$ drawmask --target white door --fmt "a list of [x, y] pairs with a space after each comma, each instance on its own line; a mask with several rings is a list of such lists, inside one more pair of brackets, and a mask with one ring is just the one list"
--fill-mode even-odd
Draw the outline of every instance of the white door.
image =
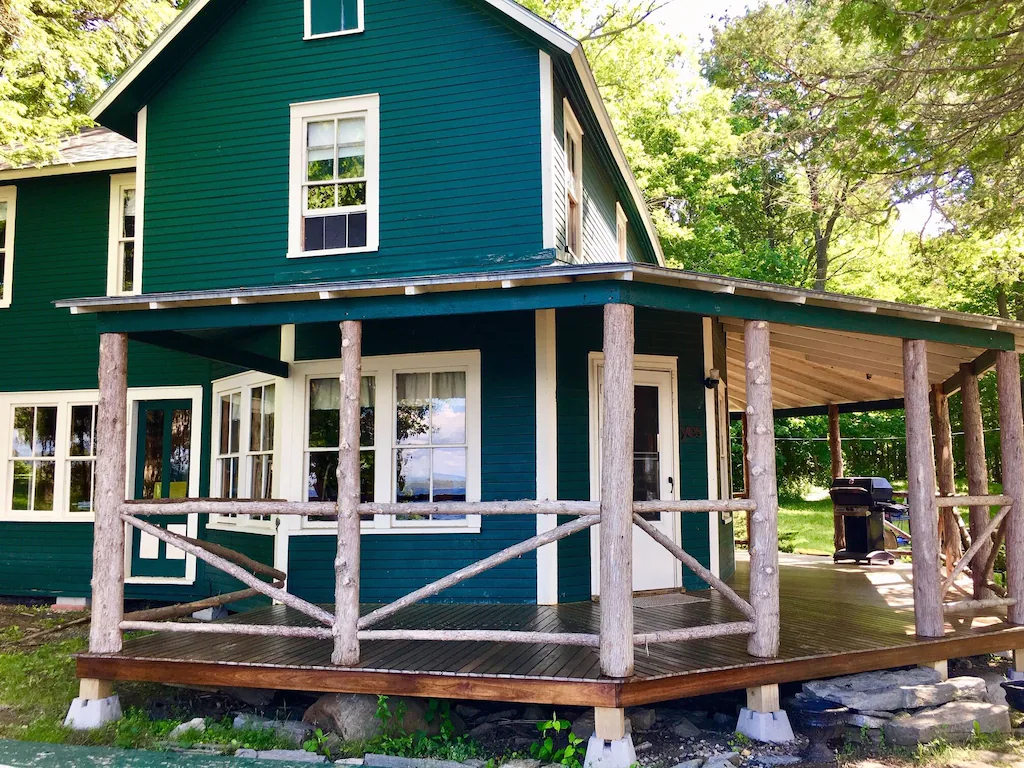
[[[635, 415], [634, 428], [634, 500], [671, 500], [676, 498], [677, 463], [676, 452], [678, 430], [675, 403], [675, 376], [670, 370], [635, 370], [634, 381]], [[680, 562], [645, 532], [633, 526], [633, 591], [661, 590], [682, 587]], [[680, 543], [679, 515], [671, 513], [645, 513], [645, 518], [676, 543]], [[592, 539], [593, 593], [599, 594], [599, 526], [595, 526], [595, 533]], [[596, 424], [603, 423], [603, 367], [599, 362], [595, 371], [595, 383], [598, 390]], [[599, 433], [594, 443], [592, 466], [596, 465], [593, 499], [598, 499], [600, 486], [599, 469]]]

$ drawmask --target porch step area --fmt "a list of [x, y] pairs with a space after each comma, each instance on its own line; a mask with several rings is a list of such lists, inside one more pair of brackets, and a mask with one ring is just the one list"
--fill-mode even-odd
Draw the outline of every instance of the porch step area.
[[[342, 669], [331, 665], [331, 643], [322, 640], [160, 633], [127, 641], [119, 654], [79, 656], [78, 675], [89, 678], [334, 692], [377, 693], [515, 701], [548, 704], [616, 707], [658, 702], [687, 696], [913, 664], [1024, 647], [1024, 628], [1012, 627], [994, 616], [959, 619], [940, 640], [919, 640], [915, 635], [909, 565], [883, 568], [831, 564], [831, 559], [784, 555], [781, 562], [782, 639], [779, 659], [756, 659], [748, 655], [745, 636], [653, 645], [637, 648], [635, 676], [624, 681], [601, 678], [597, 649], [560, 646], [481, 642], [364, 641], [359, 667]], [[553, 606], [437, 604], [418, 604], [381, 623], [378, 628], [457, 629], [498, 629], [549, 632], [598, 632], [601, 605], [588, 602]], [[705, 591], [697, 599], [634, 610], [637, 633], [734, 621], [743, 617], [717, 592]], [[259, 624], [311, 625], [312, 620], [281, 605], [236, 615], [225, 621]], [[732, 584], [742, 596], [747, 592], [747, 564], [741, 560]]]

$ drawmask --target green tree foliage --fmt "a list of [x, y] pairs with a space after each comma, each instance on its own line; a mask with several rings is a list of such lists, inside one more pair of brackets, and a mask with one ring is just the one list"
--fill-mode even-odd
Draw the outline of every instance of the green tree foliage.
[[173, 0], [6, 0], [0, 4], [0, 162], [40, 162], [51, 158], [60, 137], [92, 123], [83, 113], [108, 83], [139, 55], [173, 17], [179, 4]]

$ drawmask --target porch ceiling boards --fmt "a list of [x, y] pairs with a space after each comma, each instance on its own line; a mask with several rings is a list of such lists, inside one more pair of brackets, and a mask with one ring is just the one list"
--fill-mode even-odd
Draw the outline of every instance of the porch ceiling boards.
[[[898, 338], [774, 323], [771, 327], [773, 396], [775, 409], [794, 409], [820, 405], [895, 400], [903, 397], [903, 363], [902, 340]], [[979, 368], [986, 368], [992, 364], [983, 348], [930, 341], [928, 347], [929, 381], [933, 384], [946, 384], [947, 393], [958, 388], [959, 365], [977, 360]], [[742, 320], [724, 317], [722, 321], [726, 331], [730, 408], [734, 411], [745, 410], [745, 370]]]
[[[745, 636], [637, 647], [635, 676], [624, 681], [601, 678], [596, 649], [561, 646], [470, 642], [366, 641], [358, 668], [332, 667], [330, 641], [260, 637], [225, 636], [214, 641], [206, 635], [163, 633], [127, 640], [121, 653], [78, 657], [79, 677], [165, 683], [518, 701], [557, 705], [627, 706], [715, 692], [905, 665], [998, 651], [1023, 644], [1024, 627], [1011, 627], [995, 617], [957, 619], [942, 639], [922, 640], [915, 636], [910, 566], [900, 565], [886, 569], [831, 565], [831, 559], [781, 555], [782, 635], [778, 659], [754, 659], [747, 654]], [[595, 631], [599, 622], [599, 603], [579, 603], [554, 606], [510, 605], [417, 605], [392, 620], [393, 626], [526, 629], [549, 631]], [[718, 592], [700, 592], [701, 602], [634, 609], [638, 631], [735, 620], [740, 615]], [[307, 619], [278, 605], [231, 618], [233, 622], [301, 624]], [[734, 583], [741, 595], [748, 591], [747, 563], [741, 560]]]

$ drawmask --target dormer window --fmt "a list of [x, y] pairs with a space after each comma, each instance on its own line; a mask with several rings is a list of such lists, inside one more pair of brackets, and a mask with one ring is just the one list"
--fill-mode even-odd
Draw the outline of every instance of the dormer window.
[[327, 255], [372, 251], [378, 248], [378, 137], [379, 115], [378, 96], [372, 95], [293, 105], [291, 135], [291, 203], [289, 256]]
[[566, 248], [568, 257], [573, 261], [580, 261], [582, 257], [582, 242], [583, 220], [582, 206], [583, 192], [583, 167], [582, 148], [583, 134], [582, 129], [566, 99], [563, 105], [565, 173]]
[[363, 31], [363, 0], [305, 0], [305, 38], [307, 39], [357, 33]]

